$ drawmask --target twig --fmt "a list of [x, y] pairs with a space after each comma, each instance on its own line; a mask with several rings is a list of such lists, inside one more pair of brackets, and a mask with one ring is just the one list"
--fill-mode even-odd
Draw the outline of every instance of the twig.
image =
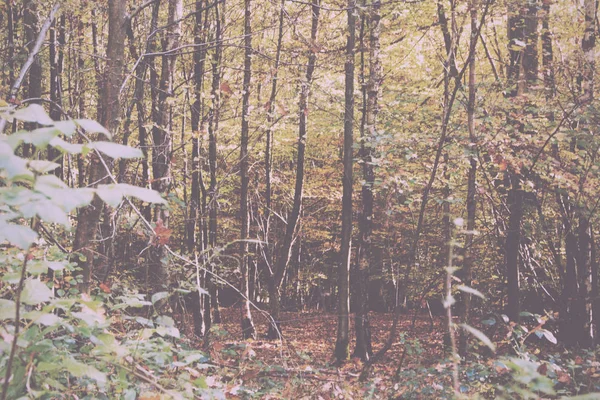
[[[10, 91], [9, 102], [10, 103], [14, 102], [23, 80], [29, 70], [40, 50], [46, 35], [54, 20], [56, 14], [60, 7], [59, 3], [55, 4], [41, 29], [34, 46], [13, 85]], [[0, 119], [0, 134], [4, 131], [7, 121], [4, 119]]]
[[[1, 399], [6, 400], [8, 392], [9, 384], [12, 372], [12, 366], [17, 349], [17, 343], [20, 331], [20, 316], [21, 296], [26, 276], [27, 265], [32, 251], [32, 246], [29, 246], [22, 265], [21, 274], [16, 293], [15, 306], [15, 325], [13, 339], [9, 356], [6, 366], [6, 371], [4, 379]], [[31, 219], [31, 226], [34, 226], [35, 217]]]

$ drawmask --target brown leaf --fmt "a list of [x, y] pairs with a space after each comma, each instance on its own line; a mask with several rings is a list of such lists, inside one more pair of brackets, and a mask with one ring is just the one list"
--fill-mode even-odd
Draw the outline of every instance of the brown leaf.
[[164, 226], [162, 220], [159, 219], [156, 224], [156, 226], [154, 230], [156, 235], [155, 240], [155, 245], [167, 245], [169, 242], [172, 232], [172, 230]]
[[571, 382], [571, 378], [570, 377], [567, 373], [562, 371], [558, 371], [557, 376], [558, 374], [558, 379], [557, 379], [560, 383], [564, 383], [567, 384]]
[[220, 87], [220, 91], [228, 95], [232, 95], [233, 93], [232, 89], [231, 88], [227, 81], [225, 81], [221, 83]]
[[547, 372], [548, 369], [547, 364], [541, 364], [536, 371], [542, 375], [546, 376]]
[[103, 292], [108, 294], [111, 293], [111, 289], [108, 287], [106, 283], [100, 283], [99, 287]]

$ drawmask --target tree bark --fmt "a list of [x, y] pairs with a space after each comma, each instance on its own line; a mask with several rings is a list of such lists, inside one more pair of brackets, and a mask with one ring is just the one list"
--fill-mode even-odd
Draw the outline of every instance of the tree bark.
[[[50, 63], [50, 99], [51, 101], [49, 113], [50, 118], [56, 121], [62, 119], [62, 83], [65, 36], [65, 17], [63, 14], [58, 21], [55, 20], [53, 25], [50, 30], [50, 49], [49, 53]], [[63, 156], [61, 151], [49, 145], [47, 151], [49, 160], [57, 163], [61, 166], [53, 171], [56, 176], [62, 179], [63, 175]]]
[[[206, 192], [203, 188], [202, 165], [200, 155], [202, 131], [204, 127], [203, 113], [204, 105], [204, 100], [202, 95], [204, 80], [206, 49], [207, 11], [203, 13], [203, 0], [197, 0], [194, 33], [194, 42], [196, 46], [193, 57], [194, 63], [194, 102], [191, 107], [191, 127], [193, 135], [192, 142], [191, 164], [192, 168], [190, 201], [188, 220], [186, 224], [187, 236], [187, 251], [191, 254], [199, 254], [204, 261], [205, 242], [203, 236], [204, 215], [206, 200]], [[193, 298], [192, 310], [194, 317], [194, 326], [196, 335], [203, 336], [206, 330], [204, 311], [204, 304], [205, 296], [199, 293], [200, 286]], [[205, 284], [206, 275], [203, 271], [198, 280], [198, 285]]]
[[240, 179], [241, 183], [240, 198], [241, 229], [240, 238], [241, 288], [241, 292], [244, 297], [242, 300], [242, 312], [241, 321], [242, 335], [244, 339], [253, 338], [257, 337], [250, 309], [248, 283], [248, 244], [247, 242], [249, 230], [248, 193], [248, 186], [249, 182], [248, 171], [248, 146], [249, 124], [249, 108], [251, 77], [252, 55], [251, 6], [251, 0], [244, 0], [244, 43], [245, 49], [242, 106], [242, 118], [241, 135], [240, 158]]
[[355, 46], [356, 38], [356, 0], [347, 0], [347, 12], [348, 30], [345, 54], [345, 80], [344, 123], [343, 164], [343, 180], [341, 251], [339, 256], [338, 277], [338, 314], [337, 337], [334, 354], [338, 363], [345, 361], [349, 356], [349, 271], [351, 256], [352, 217], [353, 167], [353, 135], [354, 113]]
[[367, 362], [372, 355], [372, 350], [369, 311], [369, 283], [373, 260], [372, 236], [374, 223], [373, 219], [375, 174], [373, 160], [376, 151], [377, 133], [377, 118], [379, 111], [380, 84], [382, 77], [382, 67], [380, 57], [380, 44], [379, 40], [381, 29], [381, 0], [375, 0], [370, 6], [366, 16], [369, 30], [369, 79], [367, 85], [367, 98], [364, 135], [361, 145], [363, 167], [362, 204], [362, 212], [359, 222], [359, 238], [357, 248], [357, 297], [355, 319], [355, 327], [356, 343], [353, 355]]
[[299, 126], [297, 146], [296, 176], [293, 206], [288, 218], [284, 237], [281, 245], [273, 274], [268, 278], [274, 282], [269, 282], [269, 297], [271, 304], [270, 310], [275, 323], [271, 322], [268, 334], [269, 338], [278, 338], [281, 332], [277, 322], [279, 317], [280, 288], [292, 254], [292, 248], [299, 218], [301, 213], [304, 179], [305, 157], [305, 151], [307, 138], [308, 102], [312, 80], [315, 68], [318, 49], [317, 39], [320, 8], [320, 0], [312, 0], [312, 11], [311, 35], [308, 61], [305, 79], [301, 84], [299, 104]]
[[[223, 41], [224, 20], [223, 11], [225, 7], [225, 0], [221, 3], [215, 3], [214, 7], [215, 15], [215, 45], [212, 60], [212, 75], [211, 92], [212, 104], [209, 114], [208, 121], [209, 143], [209, 168], [210, 172], [209, 197], [208, 209], [209, 215], [208, 238], [209, 248], [215, 249], [217, 244], [218, 212], [217, 152], [218, 130], [219, 126], [221, 106], [221, 69]], [[213, 277], [209, 273], [208, 286], [210, 297], [210, 301], [205, 302], [205, 315], [208, 327], [213, 323], [220, 323], [221, 321], [218, 300], [218, 292], [216, 284]], [[209, 269], [212, 273], [214, 266], [214, 262], [209, 262]], [[208, 311], [212, 309], [212, 313]]]
[[[101, 113], [100, 123], [107, 127], [114, 135], [118, 130], [121, 114], [119, 96], [119, 92], [123, 77], [125, 33], [126, 3], [118, 0], [110, 0], [108, 4], [109, 16], [109, 31], [107, 47], [107, 62], [104, 77], [102, 84]], [[96, 233], [97, 225], [102, 209], [102, 202], [99, 197], [95, 196], [91, 205], [79, 210], [73, 247], [74, 251], [79, 252], [78, 263], [82, 269], [83, 281], [80, 290], [85, 293], [89, 293], [92, 276], [94, 257], [94, 252], [92, 248], [92, 241]], [[107, 172], [97, 156], [93, 153], [89, 168], [89, 183], [95, 185], [104, 181]]]
[[[466, 235], [463, 256], [462, 280], [464, 285], [471, 286], [473, 273], [473, 248], [476, 213], [476, 201], [475, 197], [477, 181], [477, 136], [475, 128], [476, 93], [476, 59], [477, 27], [477, 14], [478, 0], [471, 0], [469, 5], [470, 9], [470, 20], [471, 26], [470, 45], [470, 53], [468, 79], [467, 127], [469, 134], [469, 141], [470, 153], [469, 160], [470, 166], [467, 181], [467, 193], [466, 204], [467, 214]], [[462, 324], [469, 324], [470, 320], [471, 304], [471, 294], [466, 293], [462, 294], [463, 305], [460, 316]], [[458, 350], [461, 357], [465, 358], [468, 353], [467, 331], [461, 329], [460, 333]]]

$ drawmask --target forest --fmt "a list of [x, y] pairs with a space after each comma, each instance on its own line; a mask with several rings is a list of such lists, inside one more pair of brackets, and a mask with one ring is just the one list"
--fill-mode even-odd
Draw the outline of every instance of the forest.
[[600, 292], [599, 274], [600, 198], [600, 101], [596, 72], [599, 0], [3, 0], [0, 11], [0, 400], [15, 399], [600, 399]]

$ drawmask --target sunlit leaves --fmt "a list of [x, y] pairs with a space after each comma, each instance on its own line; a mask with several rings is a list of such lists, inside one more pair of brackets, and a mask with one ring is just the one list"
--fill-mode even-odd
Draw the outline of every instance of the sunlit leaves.
[[30, 227], [5, 222], [0, 220], [0, 242], [8, 241], [22, 249], [27, 249], [36, 240], [38, 236], [36, 232], [29, 228]]
[[135, 158], [139, 158], [143, 157], [142, 150], [138, 149], [111, 142], [95, 142], [88, 145], [88, 147], [93, 148], [103, 153], [112, 158], [122, 158], [126, 159]]
[[54, 296], [51, 289], [48, 288], [45, 283], [35, 279], [27, 279], [24, 285], [23, 292], [22, 290], [21, 300], [24, 304], [35, 305], [45, 302], [50, 301]]

